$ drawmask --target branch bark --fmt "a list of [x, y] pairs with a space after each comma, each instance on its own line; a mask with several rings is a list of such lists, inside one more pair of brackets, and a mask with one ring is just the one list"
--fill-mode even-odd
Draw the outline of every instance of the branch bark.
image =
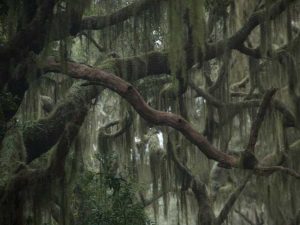
[[259, 109], [255, 119], [251, 127], [250, 135], [248, 145], [247, 144], [246, 150], [251, 152], [254, 153], [255, 147], [255, 145], [257, 141], [259, 130], [266, 114], [268, 108], [271, 103], [272, 98], [276, 91], [276, 89], [272, 89], [268, 91], [267, 91], [262, 101]]
[[[137, 90], [133, 86], [114, 74], [106, 72], [100, 69], [94, 68], [86, 65], [73, 62], [67, 62], [65, 66], [68, 73], [67, 75], [74, 78], [87, 80], [92, 82], [96, 82], [109, 89], [117, 93], [127, 101], [135, 110], [140, 116], [149, 122], [158, 125], [162, 125], [171, 127], [177, 130], [191, 142], [198, 147], [198, 149], [210, 159], [219, 162], [219, 166], [230, 168], [234, 167], [239, 168], [245, 168], [243, 163], [241, 166], [241, 158], [225, 153], [215, 147], [202, 135], [193, 128], [185, 119], [178, 115], [171, 113], [159, 111], [152, 108], [147, 104]], [[41, 65], [44, 71], [61, 72], [62, 68], [60, 63], [53, 58], [48, 58], [47, 62], [43, 65]], [[254, 165], [246, 168], [248, 169], [256, 169], [259, 173], [260, 169]], [[249, 152], [248, 150], [243, 152]]]
[[[170, 126], [179, 131], [189, 140], [194, 144], [209, 158], [217, 161], [229, 167], [238, 167], [238, 159], [219, 150], [210, 144], [204, 136], [199, 133], [184, 119], [180, 116], [170, 113], [158, 111], [150, 107], [143, 99], [137, 90], [130, 84], [123, 80], [119, 77], [110, 73], [81, 64], [70, 62], [66, 64], [68, 75], [74, 78], [100, 82], [102, 86], [103, 86], [112, 90], [127, 100], [142, 117], [153, 124]], [[50, 58], [44, 66], [45, 71], [62, 72], [60, 63]]]
[[94, 86], [82, 86], [83, 82], [79, 81], [74, 84], [70, 89], [68, 94], [62, 102], [58, 104], [53, 112], [51, 112], [49, 116], [46, 117], [33, 122], [33, 123], [23, 129], [23, 134], [27, 155], [26, 163], [29, 163], [40, 156], [42, 154], [48, 151], [58, 140], [64, 129], [66, 124], [84, 116], [88, 110], [87, 105], [101, 90]]
[[106, 27], [120, 23], [125, 21], [132, 17], [136, 16], [143, 13], [146, 10], [150, 8], [155, 6], [155, 4], [159, 4], [159, 3], [167, 0], [144, 0], [140, 1], [136, 1], [133, 3], [109, 15], [103, 16], [94, 16], [84, 17], [81, 23], [81, 30], [100, 30]]
[[236, 49], [240, 48], [242, 43], [245, 41], [250, 34], [258, 25], [262, 23], [267, 19], [266, 14], [268, 10], [268, 18], [272, 20], [276, 18], [280, 14], [292, 3], [298, 0], [279, 0], [272, 5], [269, 9], [264, 9], [256, 11], [252, 14], [244, 25], [234, 35], [229, 38], [225, 40], [221, 40], [213, 44], [207, 44], [206, 54], [204, 59], [207, 60], [214, 58], [218, 55], [224, 54], [225, 49]]

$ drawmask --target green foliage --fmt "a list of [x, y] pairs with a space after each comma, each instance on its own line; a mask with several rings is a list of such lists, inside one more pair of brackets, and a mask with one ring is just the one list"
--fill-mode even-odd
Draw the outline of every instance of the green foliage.
[[79, 225], [132, 225], [141, 225], [152, 224], [145, 214], [143, 206], [139, 203], [135, 197], [136, 189], [132, 183], [118, 176], [111, 173], [111, 165], [115, 159], [114, 155], [108, 154], [101, 157], [97, 156], [102, 167], [102, 172], [98, 173], [87, 171], [81, 174], [79, 181], [75, 190], [75, 207], [76, 209], [75, 218]]
[[142, 205], [135, 202], [134, 189], [131, 184], [121, 178], [114, 177], [106, 175], [96, 174], [91, 172], [87, 172], [81, 176], [79, 185], [78, 183], [77, 189], [80, 194], [77, 194], [77, 200], [78, 210], [76, 215], [76, 219], [80, 225], [94, 225], [98, 224], [105, 225], [134, 225], [151, 224], [144, 212]]

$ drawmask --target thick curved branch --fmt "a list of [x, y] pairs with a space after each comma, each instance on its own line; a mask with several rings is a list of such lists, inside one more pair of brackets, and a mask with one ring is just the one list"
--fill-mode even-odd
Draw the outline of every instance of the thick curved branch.
[[[249, 18], [247, 22], [234, 35], [229, 38], [225, 40], [221, 40], [215, 43], [208, 43], [206, 46], [206, 50], [202, 58], [205, 60], [209, 60], [215, 57], [224, 53], [225, 49], [236, 49], [241, 47], [241, 45], [247, 38], [250, 34], [258, 25], [266, 20], [265, 13], [266, 15], [266, 9], [262, 9], [253, 13]], [[99, 16], [89, 17], [83, 18], [81, 25], [81, 30], [98, 30], [124, 21], [137, 14], [142, 12], [153, 5], [153, 1], [148, 0], [144, 0], [135, 2], [125, 7], [110, 15], [104, 16]], [[286, 9], [288, 5], [296, 1], [297, 0], [279, 0], [271, 6], [268, 12], [269, 18], [272, 19], [276, 18], [276, 16], [280, 14]], [[160, 1], [166, 1], [164, 0], [156, 0], [155, 4], [159, 4]]]
[[[72, 86], [63, 102], [60, 102], [52, 112], [45, 118], [40, 119], [24, 129], [24, 139], [27, 152], [27, 161], [28, 163], [47, 151], [56, 143], [64, 129], [65, 124], [74, 118], [75, 112], [86, 109], [78, 107], [80, 105], [87, 105], [101, 90], [92, 85], [85, 86], [86, 82], [78, 82]], [[150, 74], [159, 74], [167, 72], [168, 67], [165, 66], [169, 64], [164, 60], [168, 60], [164, 53], [156, 52], [151, 52], [145, 55], [122, 59], [111, 59], [105, 62], [101, 67], [114, 71], [121, 77], [125, 77], [124, 72], [124, 65], [132, 76], [127, 78], [133, 81], [143, 78]], [[59, 66], [58, 71], [63, 68]]]
[[33, 122], [33, 123], [23, 129], [23, 136], [27, 154], [27, 163], [29, 163], [42, 154], [48, 151], [52, 146], [56, 144], [65, 128], [66, 124], [84, 116], [88, 110], [85, 106], [95, 97], [96, 97], [100, 90], [94, 86], [90, 86], [86, 87], [82, 86], [83, 82], [79, 81], [72, 86], [64, 100], [58, 104], [54, 110], [46, 117]]
[[[217, 56], [222, 55], [225, 51], [225, 49], [236, 49], [240, 48], [242, 43], [246, 40], [249, 35], [258, 25], [262, 23], [266, 20], [265, 16], [266, 10], [260, 10], [252, 14], [246, 23], [233, 35], [229, 38], [213, 43], [206, 43], [206, 49], [201, 58], [205, 61], [215, 58]], [[149, 0], [144, 0], [135, 2], [121, 9], [110, 15], [104, 16], [87, 17], [82, 19], [81, 26], [80, 30], [87, 30], [102, 29], [108, 26], [118, 23], [122, 22], [139, 13], [150, 7], [153, 7], [153, 1]], [[288, 5], [296, 1], [297, 0], [279, 0], [270, 7], [269, 11], [270, 19], [273, 19], [287, 8]], [[155, 68], [155, 70], [159, 70], [163, 72], [160, 73], [169, 73], [170, 71], [167, 54], [163, 54], [160, 58], [161, 62], [159, 66], [153, 67], [149, 66], [148, 68]], [[194, 59], [189, 55], [187, 65], [194, 65]], [[155, 4], [159, 4], [160, 2], [166, 0], [156, 0]]]
[[257, 11], [252, 14], [244, 25], [234, 35], [229, 38], [225, 40], [221, 40], [215, 43], [211, 44], [207, 44], [206, 54], [204, 59], [207, 60], [214, 58], [218, 55], [220, 55], [224, 53], [226, 49], [236, 49], [242, 46], [241, 45], [247, 38], [250, 34], [258, 25], [262, 23], [267, 19], [266, 14], [268, 10], [268, 19], [273, 19], [284, 11], [292, 3], [298, 0], [279, 0], [273, 4], [270, 8]]
[[[194, 129], [185, 119], [178, 115], [171, 113], [159, 111], [152, 108], [147, 104], [137, 90], [133, 86], [114, 74], [109, 73], [102, 70], [85, 65], [72, 62], [66, 62], [66, 68], [68, 72], [68, 76], [78, 79], [83, 79], [94, 82], [96, 81], [103, 86], [117, 93], [126, 100], [142, 118], [156, 125], [162, 125], [169, 126], [180, 132], [192, 143], [198, 147], [200, 151], [208, 157], [208, 158], [219, 162], [219, 166], [228, 167], [236, 167], [238, 168], [243, 167], [240, 162], [240, 159], [234, 156], [221, 151], [208, 142], [206, 138]], [[53, 58], [49, 58], [43, 67], [46, 71], [63, 72], [60, 62], [55, 61]], [[255, 169], [259, 172], [259, 168], [251, 167], [250, 169]]]
[[140, 1], [136, 1], [133, 3], [109, 15], [103, 16], [93, 16], [85, 17], [82, 19], [81, 26], [81, 30], [99, 30], [109, 26], [117, 24], [125, 21], [132, 17], [136, 16], [143, 13], [146, 10], [152, 7], [154, 7], [154, 5], [167, 0], [144, 0]]
[[[142, 117], [153, 124], [170, 126], [179, 131], [189, 140], [194, 144], [209, 158], [217, 161], [229, 167], [238, 167], [238, 159], [217, 149], [207, 141], [207, 139], [198, 132], [184, 119], [180, 116], [171, 113], [159, 111], [152, 108], [145, 102], [137, 90], [130, 84], [113, 74], [81, 64], [70, 62], [66, 64], [68, 75], [74, 78], [100, 82], [102, 86], [103, 86], [112, 90], [127, 100]], [[44, 68], [46, 71], [61, 72], [61, 64], [53, 59], [50, 58]]]

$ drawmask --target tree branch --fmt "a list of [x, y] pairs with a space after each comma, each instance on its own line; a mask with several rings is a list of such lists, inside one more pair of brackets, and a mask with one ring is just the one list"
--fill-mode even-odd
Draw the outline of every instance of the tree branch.
[[268, 108], [271, 102], [272, 98], [276, 91], [276, 89], [272, 89], [268, 91], [267, 91], [262, 101], [259, 109], [255, 119], [251, 127], [250, 135], [247, 147], [246, 146], [246, 150], [251, 152], [254, 153], [255, 147], [255, 145], [257, 141], [259, 130], [266, 114]]
[[200, 223], [204, 225], [208, 225], [215, 224], [215, 215], [211, 207], [211, 203], [207, 193], [206, 187], [204, 183], [197, 177], [193, 175], [191, 171], [182, 163], [180, 161], [171, 142], [169, 135], [167, 145], [169, 145], [168, 149], [170, 150], [170, 153], [173, 160], [176, 166], [181, 172], [185, 174], [185, 175], [191, 183], [191, 187], [198, 204], [199, 209], [198, 210], [198, 223]]
[[81, 30], [100, 30], [106, 27], [120, 23], [125, 21], [132, 17], [136, 16], [143, 13], [146, 10], [157, 5], [161, 2], [167, 0], [144, 0], [140, 1], [136, 1], [129, 5], [125, 7], [120, 9], [113, 13], [109, 15], [103, 16], [93, 16], [85, 17], [82, 19], [81, 26]]
[[246, 186], [248, 182], [252, 176], [252, 172], [249, 173], [251, 174], [248, 174], [242, 183], [229, 197], [223, 207], [217, 218], [217, 222], [216, 223], [217, 225], [221, 225], [225, 220], [228, 216], [228, 215], [232, 208], [234, 204], [237, 200], [240, 195]]
[[88, 110], [86, 106], [100, 91], [96, 86], [90, 86], [86, 87], [82, 86], [83, 82], [79, 81], [74, 84], [70, 89], [67, 95], [62, 102], [60, 102], [52, 112], [46, 117], [38, 120], [27, 126], [23, 130], [23, 134], [27, 155], [27, 163], [29, 163], [42, 154], [48, 151], [59, 139], [64, 129], [66, 124], [84, 116]]
[[[145, 119], [153, 124], [170, 126], [179, 131], [189, 140], [194, 144], [210, 159], [212, 159], [222, 163], [230, 167], [238, 167], [236, 158], [221, 151], [216, 148], [209, 143], [204, 136], [199, 133], [184, 119], [180, 116], [171, 113], [158, 111], [150, 107], [144, 100], [137, 90], [130, 84], [113, 74], [81, 64], [70, 62], [66, 64], [68, 75], [74, 78], [92, 81], [96, 81], [102, 84], [103, 86], [108, 88], [117, 93], [128, 101], [139, 114]], [[50, 58], [44, 66], [45, 71], [62, 72], [60, 63]]]
[[204, 90], [196, 85], [191, 81], [189, 81], [189, 86], [197, 93], [196, 97], [203, 97], [208, 103], [209, 104], [218, 108], [226, 106], [224, 105], [226, 104], [222, 102], [215, 98], [215, 97]]
[[[107, 88], [117, 93], [129, 103], [142, 118], [156, 125], [163, 125], [172, 127], [180, 132], [203, 153], [210, 159], [217, 161], [221, 167], [222, 166], [232, 168], [230, 167], [244, 168], [240, 163], [240, 159], [232, 155], [230, 155], [219, 150], [209, 143], [206, 138], [194, 129], [185, 119], [178, 115], [171, 113], [159, 111], [152, 108], [147, 104], [137, 90], [133, 86], [114, 74], [106, 72], [100, 69], [94, 68], [86, 65], [73, 62], [66, 62], [66, 68], [68, 72], [68, 76], [78, 79], [83, 79], [94, 82], [95, 81]], [[60, 62], [55, 61], [53, 58], [49, 58], [46, 64], [43, 65], [43, 69], [46, 71], [58, 72], [63, 73]], [[255, 169], [254, 167], [248, 168], [249, 169]]]
[[[99, 129], [99, 136], [101, 136], [103, 138], [115, 138], [121, 135], [129, 129], [132, 124], [133, 121], [132, 114], [130, 111], [125, 117], [122, 121], [114, 121], [110, 123], [107, 124]], [[119, 125], [121, 126], [117, 131], [109, 133], [108, 134], [107, 129], [115, 125]]]
[[[207, 102], [207, 103], [212, 105], [213, 106], [218, 108], [225, 107], [232, 109], [232, 113], [228, 116], [228, 118], [232, 118], [242, 109], [248, 108], [259, 107], [261, 104], [261, 100], [259, 99], [246, 100], [248, 96], [245, 93], [245, 100], [237, 102], [232, 102], [224, 103], [220, 101], [210, 94], [190, 81], [189, 84], [192, 89], [196, 92], [196, 97], [203, 97]], [[280, 112], [284, 116], [285, 124], [286, 126], [290, 127], [294, 127], [296, 123], [296, 120], [292, 113], [291, 113], [283, 103], [276, 99], [275, 99], [271, 101], [271, 106], [273, 107]]]
[[296, 178], [296, 179], [300, 179], [300, 174], [294, 170], [286, 167], [281, 166], [277, 166], [263, 167], [259, 166], [255, 168], [255, 172], [259, 175], [269, 175], [275, 172], [276, 172], [280, 171]]
[[298, 0], [278, 0], [272, 5], [267, 9], [258, 10], [252, 14], [244, 25], [233, 35], [229, 38], [225, 40], [221, 40], [215, 43], [206, 45], [206, 53], [204, 57], [205, 60], [209, 60], [215, 57], [224, 53], [226, 49], [238, 49], [241, 45], [247, 38], [254, 29], [260, 24], [264, 22], [267, 18], [265, 15], [268, 13], [268, 19], [273, 20], [280, 14], [292, 3]]

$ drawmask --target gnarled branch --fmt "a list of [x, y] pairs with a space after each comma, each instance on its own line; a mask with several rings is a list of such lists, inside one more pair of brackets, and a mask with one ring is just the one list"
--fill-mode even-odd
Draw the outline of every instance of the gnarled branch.
[[[117, 93], [128, 101], [133, 107], [143, 118], [152, 123], [158, 125], [164, 125], [172, 127], [179, 131], [189, 140], [194, 144], [208, 157], [230, 167], [237, 167], [238, 165], [236, 158], [219, 150], [209, 143], [205, 137], [198, 132], [184, 119], [180, 116], [171, 113], [158, 111], [150, 107], [144, 100], [137, 90], [130, 84], [118, 77], [110, 73], [81, 64], [79, 64], [72, 62], [66, 63], [68, 75], [74, 78], [100, 82], [103, 86], [108, 88]], [[47, 71], [62, 72], [60, 62], [56, 61], [51, 57], [44, 66]]]

